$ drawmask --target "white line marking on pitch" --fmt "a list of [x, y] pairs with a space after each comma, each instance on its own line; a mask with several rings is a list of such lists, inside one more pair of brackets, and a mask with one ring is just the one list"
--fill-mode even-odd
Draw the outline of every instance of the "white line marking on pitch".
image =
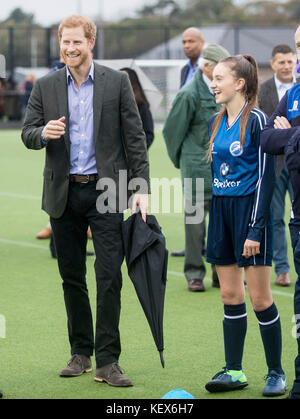
[[24, 247], [40, 249], [45, 250], [49, 250], [49, 248], [45, 246], [36, 245], [31, 243], [18, 241], [11, 240], [0, 238], [0, 243], [11, 245], [23, 246]]
[[[293, 298], [294, 298], [294, 295], [289, 293], [283, 292], [284, 291], [271, 290], [273, 295], [274, 294], [276, 295], [283, 296]], [[185, 278], [185, 275], [182, 273], [181, 273], [174, 271], [168, 271], [167, 274], [173, 276], [179, 277], [181, 278]], [[209, 280], [211, 278], [205, 278]]]
[[[49, 248], [45, 246], [37, 245], [31, 243], [18, 241], [10, 240], [2, 238], [0, 238], [0, 243], [11, 245], [14, 245], [38, 249], [45, 250], [49, 251]], [[272, 290], [272, 294], [293, 298], [295, 296], [292, 294], [280, 291]], [[186, 276], [182, 273], [174, 271], [168, 271], [167, 274], [173, 276], [183, 278]]]
[[12, 198], [24, 199], [35, 200], [41, 200], [41, 197], [39, 197], [31, 195], [18, 194], [12, 193], [0, 192], [0, 196]]

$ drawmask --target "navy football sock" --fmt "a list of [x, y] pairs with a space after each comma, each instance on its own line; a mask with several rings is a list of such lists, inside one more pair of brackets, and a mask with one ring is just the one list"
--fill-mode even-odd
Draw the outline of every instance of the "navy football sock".
[[268, 309], [259, 312], [255, 312], [259, 323], [261, 335], [264, 347], [267, 365], [269, 369], [269, 371], [274, 370], [279, 373], [283, 373], [281, 364], [282, 344], [281, 324], [280, 319], [276, 305], [273, 303]]
[[223, 325], [224, 339], [225, 353], [226, 367], [230, 370], [242, 370], [242, 361], [244, 346], [245, 339], [247, 328], [247, 321], [246, 304], [244, 303], [239, 305], [224, 305], [224, 318]]

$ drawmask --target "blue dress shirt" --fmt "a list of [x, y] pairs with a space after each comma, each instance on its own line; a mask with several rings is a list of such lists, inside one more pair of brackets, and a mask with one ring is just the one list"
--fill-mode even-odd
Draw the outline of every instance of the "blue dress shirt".
[[188, 63], [189, 69], [184, 85], [185, 84], [190, 81], [193, 77], [196, 71], [198, 70], [199, 66], [199, 61], [202, 56], [202, 53], [195, 65], [195, 67], [194, 68], [192, 64], [190, 59]]
[[76, 87], [75, 82], [68, 68], [66, 69], [67, 73], [68, 98], [69, 116], [70, 150], [70, 174], [85, 174], [85, 175], [97, 173], [94, 139], [93, 106], [94, 80], [94, 63], [92, 62], [89, 74], [87, 78], [79, 89]]

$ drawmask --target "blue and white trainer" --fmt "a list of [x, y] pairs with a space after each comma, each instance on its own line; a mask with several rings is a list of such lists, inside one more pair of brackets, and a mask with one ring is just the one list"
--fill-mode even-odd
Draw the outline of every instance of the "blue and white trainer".
[[248, 385], [247, 379], [245, 375], [242, 370], [228, 370], [225, 366], [222, 371], [218, 372], [205, 386], [206, 390], [212, 393], [221, 392], [231, 391], [235, 390], [242, 389]]
[[280, 374], [273, 370], [272, 370], [265, 376], [266, 385], [263, 391], [263, 396], [270, 397], [281, 396], [285, 394], [287, 388], [287, 384], [285, 374]]

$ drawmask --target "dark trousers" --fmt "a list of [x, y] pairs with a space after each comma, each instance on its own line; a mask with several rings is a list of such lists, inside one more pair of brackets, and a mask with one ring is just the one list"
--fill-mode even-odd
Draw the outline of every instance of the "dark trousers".
[[[204, 216], [203, 221], [197, 224], [188, 224], [186, 221], [186, 216], [191, 217], [191, 214], [185, 214], [185, 252], [184, 273], [187, 280], [189, 282], [196, 279], [201, 279], [203, 280], [206, 274], [206, 267], [204, 261], [205, 246], [206, 230], [206, 218], [209, 212], [210, 206], [211, 201], [206, 200], [208, 201], [204, 201]], [[212, 265], [212, 272], [215, 273], [216, 272], [215, 265]]]
[[275, 267], [275, 271], [277, 275], [289, 272], [288, 251], [285, 220], [285, 202], [286, 192], [288, 191], [290, 196], [290, 200], [293, 201], [293, 192], [289, 173], [285, 165], [280, 176], [276, 183], [273, 194], [272, 202], [273, 218], [273, 260]]
[[292, 393], [298, 398], [300, 398], [300, 221], [291, 220], [289, 225], [290, 231], [293, 250], [295, 269], [298, 277], [296, 281], [294, 299], [294, 308], [295, 318], [297, 325], [296, 329], [297, 333], [298, 354], [295, 360], [295, 379], [293, 388]]
[[[96, 208], [96, 203], [99, 193], [96, 189], [96, 182], [91, 182], [87, 184], [70, 183], [68, 202], [64, 213], [60, 219], [50, 219], [55, 241], [59, 269], [63, 282], [63, 289], [68, 321], [68, 330], [71, 349], [71, 355], [80, 354], [91, 356], [95, 348], [96, 366], [98, 368], [118, 360], [121, 350], [119, 330], [120, 306], [120, 297], [122, 285], [121, 267], [124, 257], [121, 227], [123, 219], [123, 214], [99, 214]], [[86, 259], [87, 231], [88, 225], [90, 225], [96, 257], [95, 269], [97, 288], [97, 302], [95, 336], [94, 335], [92, 314], [86, 281]]]

